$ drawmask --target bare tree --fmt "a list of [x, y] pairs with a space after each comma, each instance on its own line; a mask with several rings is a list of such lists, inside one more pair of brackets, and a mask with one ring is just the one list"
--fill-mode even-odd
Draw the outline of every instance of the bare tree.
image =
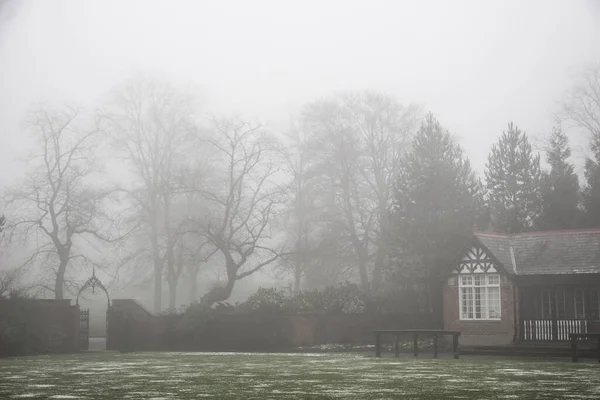
[[600, 143], [600, 64], [596, 64], [581, 71], [575, 84], [563, 104], [563, 112], [564, 116], [578, 127], [583, 129], [591, 135], [593, 141]]
[[0, 44], [3, 38], [2, 35], [2, 30], [7, 28], [18, 13], [20, 7], [22, 6], [23, 2], [22, 0], [0, 0]]
[[214, 287], [203, 297], [202, 301], [211, 304], [228, 299], [232, 291], [236, 281], [252, 274], [279, 258], [281, 254], [273, 248], [274, 244], [271, 234], [271, 221], [278, 206], [282, 201], [282, 190], [277, 182], [280, 172], [280, 153], [273, 138], [267, 137], [258, 126], [239, 120], [214, 120], [212, 136], [200, 138], [202, 143], [210, 148], [213, 155], [210, 177], [204, 185], [195, 189], [206, 199], [206, 213], [202, 227], [203, 233], [223, 257], [227, 280], [223, 285]]
[[174, 224], [173, 233], [175, 240], [174, 245], [171, 250], [173, 261], [165, 264], [165, 276], [169, 289], [169, 309], [174, 310], [176, 305], [177, 291], [178, 285], [184, 271], [185, 271], [190, 284], [189, 290], [190, 298], [190, 303], [197, 300], [197, 289], [198, 275], [201, 268], [216, 251], [204, 234], [197, 227], [193, 222], [198, 215], [197, 210], [203, 207], [201, 196], [189, 191], [180, 196], [178, 201], [173, 204], [174, 212], [171, 218]]
[[76, 110], [66, 107], [52, 109], [42, 107], [29, 114], [28, 126], [36, 137], [36, 152], [28, 161], [31, 170], [22, 181], [7, 191], [5, 197], [10, 217], [11, 238], [21, 237], [27, 246], [33, 246], [34, 250], [24, 264], [42, 263], [42, 276], [51, 276], [54, 282], [52, 289], [56, 299], [63, 299], [68, 269], [75, 264], [96, 264], [90, 254], [97, 248], [99, 241], [114, 242], [119, 236], [115, 223], [110, 219], [105, 209], [108, 193], [92, 186], [92, 182], [99, 172], [94, 157], [101, 131], [96, 120], [88, 127], [77, 123], [85, 118]]
[[15, 269], [4, 270], [0, 270], [0, 299], [5, 298], [11, 297], [15, 295], [19, 295], [23, 293], [25, 289], [21, 286], [19, 281], [21, 275], [20, 270], [15, 268]]
[[314, 159], [311, 148], [311, 137], [307, 131], [294, 127], [287, 136], [287, 145], [285, 155], [285, 165], [290, 181], [286, 194], [285, 212], [280, 218], [288, 243], [287, 255], [279, 265], [283, 268], [283, 273], [293, 273], [293, 291], [297, 293], [302, 289], [304, 279], [306, 288], [313, 288], [333, 285], [345, 276], [353, 262], [344, 257], [344, 234], [338, 222], [341, 218], [340, 212], [328, 187], [321, 187], [321, 181], [314, 167]]
[[581, 195], [581, 204], [584, 210], [584, 215], [582, 219], [582, 226], [595, 227], [600, 226], [600, 64], [596, 64], [581, 71], [574, 86], [563, 104], [563, 113], [567, 120], [589, 135], [591, 155], [587, 152], [584, 167], [584, 175], [585, 181]]
[[343, 216], [339, 222], [344, 226], [346, 240], [350, 245], [363, 289], [367, 291], [378, 286], [381, 280], [381, 273], [387, 252], [385, 237], [388, 233], [388, 212], [392, 199], [391, 191], [400, 159], [407, 149], [417, 126], [419, 111], [415, 106], [403, 107], [390, 97], [377, 93], [365, 92], [345, 94], [307, 105], [302, 116], [304, 127], [312, 135], [313, 173], [320, 178], [322, 188], [328, 186]]
[[304, 131], [294, 128], [288, 135], [289, 142], [285, 152], [285, 164], [288, 173], [291, 177], [290, 185], [287, 191], [287, 211], [284, 216], [284, 224], [287, 234], [291, 238], [290, 255], [282, 265], [292, 270], [293, 278], [293, 292], [298, 293], [301, 288], [301, 281], [308, 264], [310, 227], [314, 213], [310, 206], [311, 202], [308, 183], [310, 179], [309, 170], [309, 159], [308, 138]]
[[112, 105], [106, 114], [109, 124], [112, 129], [115, 147], [122, 155], [132, 174], [130, 181], [125, 183], [121, 189], [129, 195], [131, 201], [138, 209], [137, 220], [147, 234], [152, 261], [154, 281], [154, 312], [162, 311], [162, 283], [165, 265], [168, 270], [173, 271], [176, 263], [175, 248], [177, 242], [176, 223], [172, 216], [174, 203], [179, 195], [180, 183], [179, 166], [194, 150], [192, 138], [196, 128], [195, 121], [195, 103], [192, 97], [166, 83], [140, 78], [132, 81], [116, 94]]

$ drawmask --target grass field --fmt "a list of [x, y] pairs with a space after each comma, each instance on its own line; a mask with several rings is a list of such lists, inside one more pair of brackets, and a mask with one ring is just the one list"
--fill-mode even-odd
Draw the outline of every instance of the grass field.
[[273, 398], [324, 399], [328, 398], [365, 399], [557, 399], [563, 398], [600, 399], [600, 366], [596, 363], [542, 362], [505, 360], [441, 359], [376, 359], [359, 355], [327, 354], [314, 355], [298, 354], [174, 353], [89, 353], [77, 355], [28, 357], [0, 360], [0, 399], [21, 398], [46, 399], [186, 399], [208, 398], [225, 399], [262, 399]]

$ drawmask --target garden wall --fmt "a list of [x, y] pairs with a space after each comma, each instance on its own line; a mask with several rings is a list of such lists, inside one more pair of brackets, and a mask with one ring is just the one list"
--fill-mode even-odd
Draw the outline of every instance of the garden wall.
[[151, 314], [133, 300], [114, 300], [108, 314], [107, 341], [107, 350], [121, 350], [126, 349], [131, 351], [150, 350], [179, 351], [283, 351], [298, 347], [307, 347], [328, 344], [372, 344], [374, 339], [372, 332], [375, 329], [441, 328], [441, 322], [431, 315], [415, 314], [391, 314], [387, 315], [367, 314], [331, 314], [315, 313], [297, 314], [263, 313], [229, 314], [220, 315], [193, 328], [181, 329], [186, 326], [183, 315], [166, 315], [156, 316]]
[[0, 356], [15, 356], [19, 355], [57, 353], [76, 352], [78, 347], [79, 307], [70, 305], [70, 300], [13, 299], [0, 299]]

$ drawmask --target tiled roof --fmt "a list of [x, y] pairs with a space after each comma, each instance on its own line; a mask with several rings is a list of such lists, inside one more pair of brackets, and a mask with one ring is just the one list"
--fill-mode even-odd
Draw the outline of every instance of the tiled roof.
[[520, 275], [543, 275], [600, 273], [600, 229], [593, 230], [572, 230], [537, 232], [509, 235], [490, 233], [475, 233], [475, 237], [487, 248], [509, 273]]

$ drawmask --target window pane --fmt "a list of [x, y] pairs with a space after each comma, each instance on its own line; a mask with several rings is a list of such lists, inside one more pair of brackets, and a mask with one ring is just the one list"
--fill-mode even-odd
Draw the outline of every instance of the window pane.
[[556, 289], [556, 300], [557, 318], [560, 319], [566, 319], [566, 298], [564, 288], [560, 287]]
[[484, 317], [483, 313], [485, 308], [483, 295], [484, 288], [478, 287], [474, 287], [475, 293], [475, 319], [480, 319], [484, 318]]
[[575, 289], [574, 294], [574, 298], [575, 318], [578, 319], [585, 319], [584, 298], [584, 294], [583, 289], [577, 288], [579, 289]]
[[544, 319], [551, 319], [552, 317], [552, 307], [551, 294], [552, 294], [550, 289], [542, 289], [541, 294], [542, 299], [541, 300], [541, 318]]
[[474, 278], [474, 286], [484, 286], [485, 284], [485, 276], [481, 275], [475, 275]]
[[500, 276], [498, 275], [488, 275], [488, 284], [491, 285], [499, 285], [500, 283]]
[[466, 286], [471, 286], [472, 284], [472, 276], [461, 276], [461, 285]]
[[593, 288], [590, 292], [591, 318], [596, 321], [600, 321], [600, 288]]
[[500, 298], [500, 287], [488, 287], [487, 290], [487, 294], [488, 318], [493, 319], [498, 319], [501, 317]]
[[472, 292], [473, 288], [467, 287], [461, 289], [461, 317], [464, 319], [473, 319], [473, 294]]

